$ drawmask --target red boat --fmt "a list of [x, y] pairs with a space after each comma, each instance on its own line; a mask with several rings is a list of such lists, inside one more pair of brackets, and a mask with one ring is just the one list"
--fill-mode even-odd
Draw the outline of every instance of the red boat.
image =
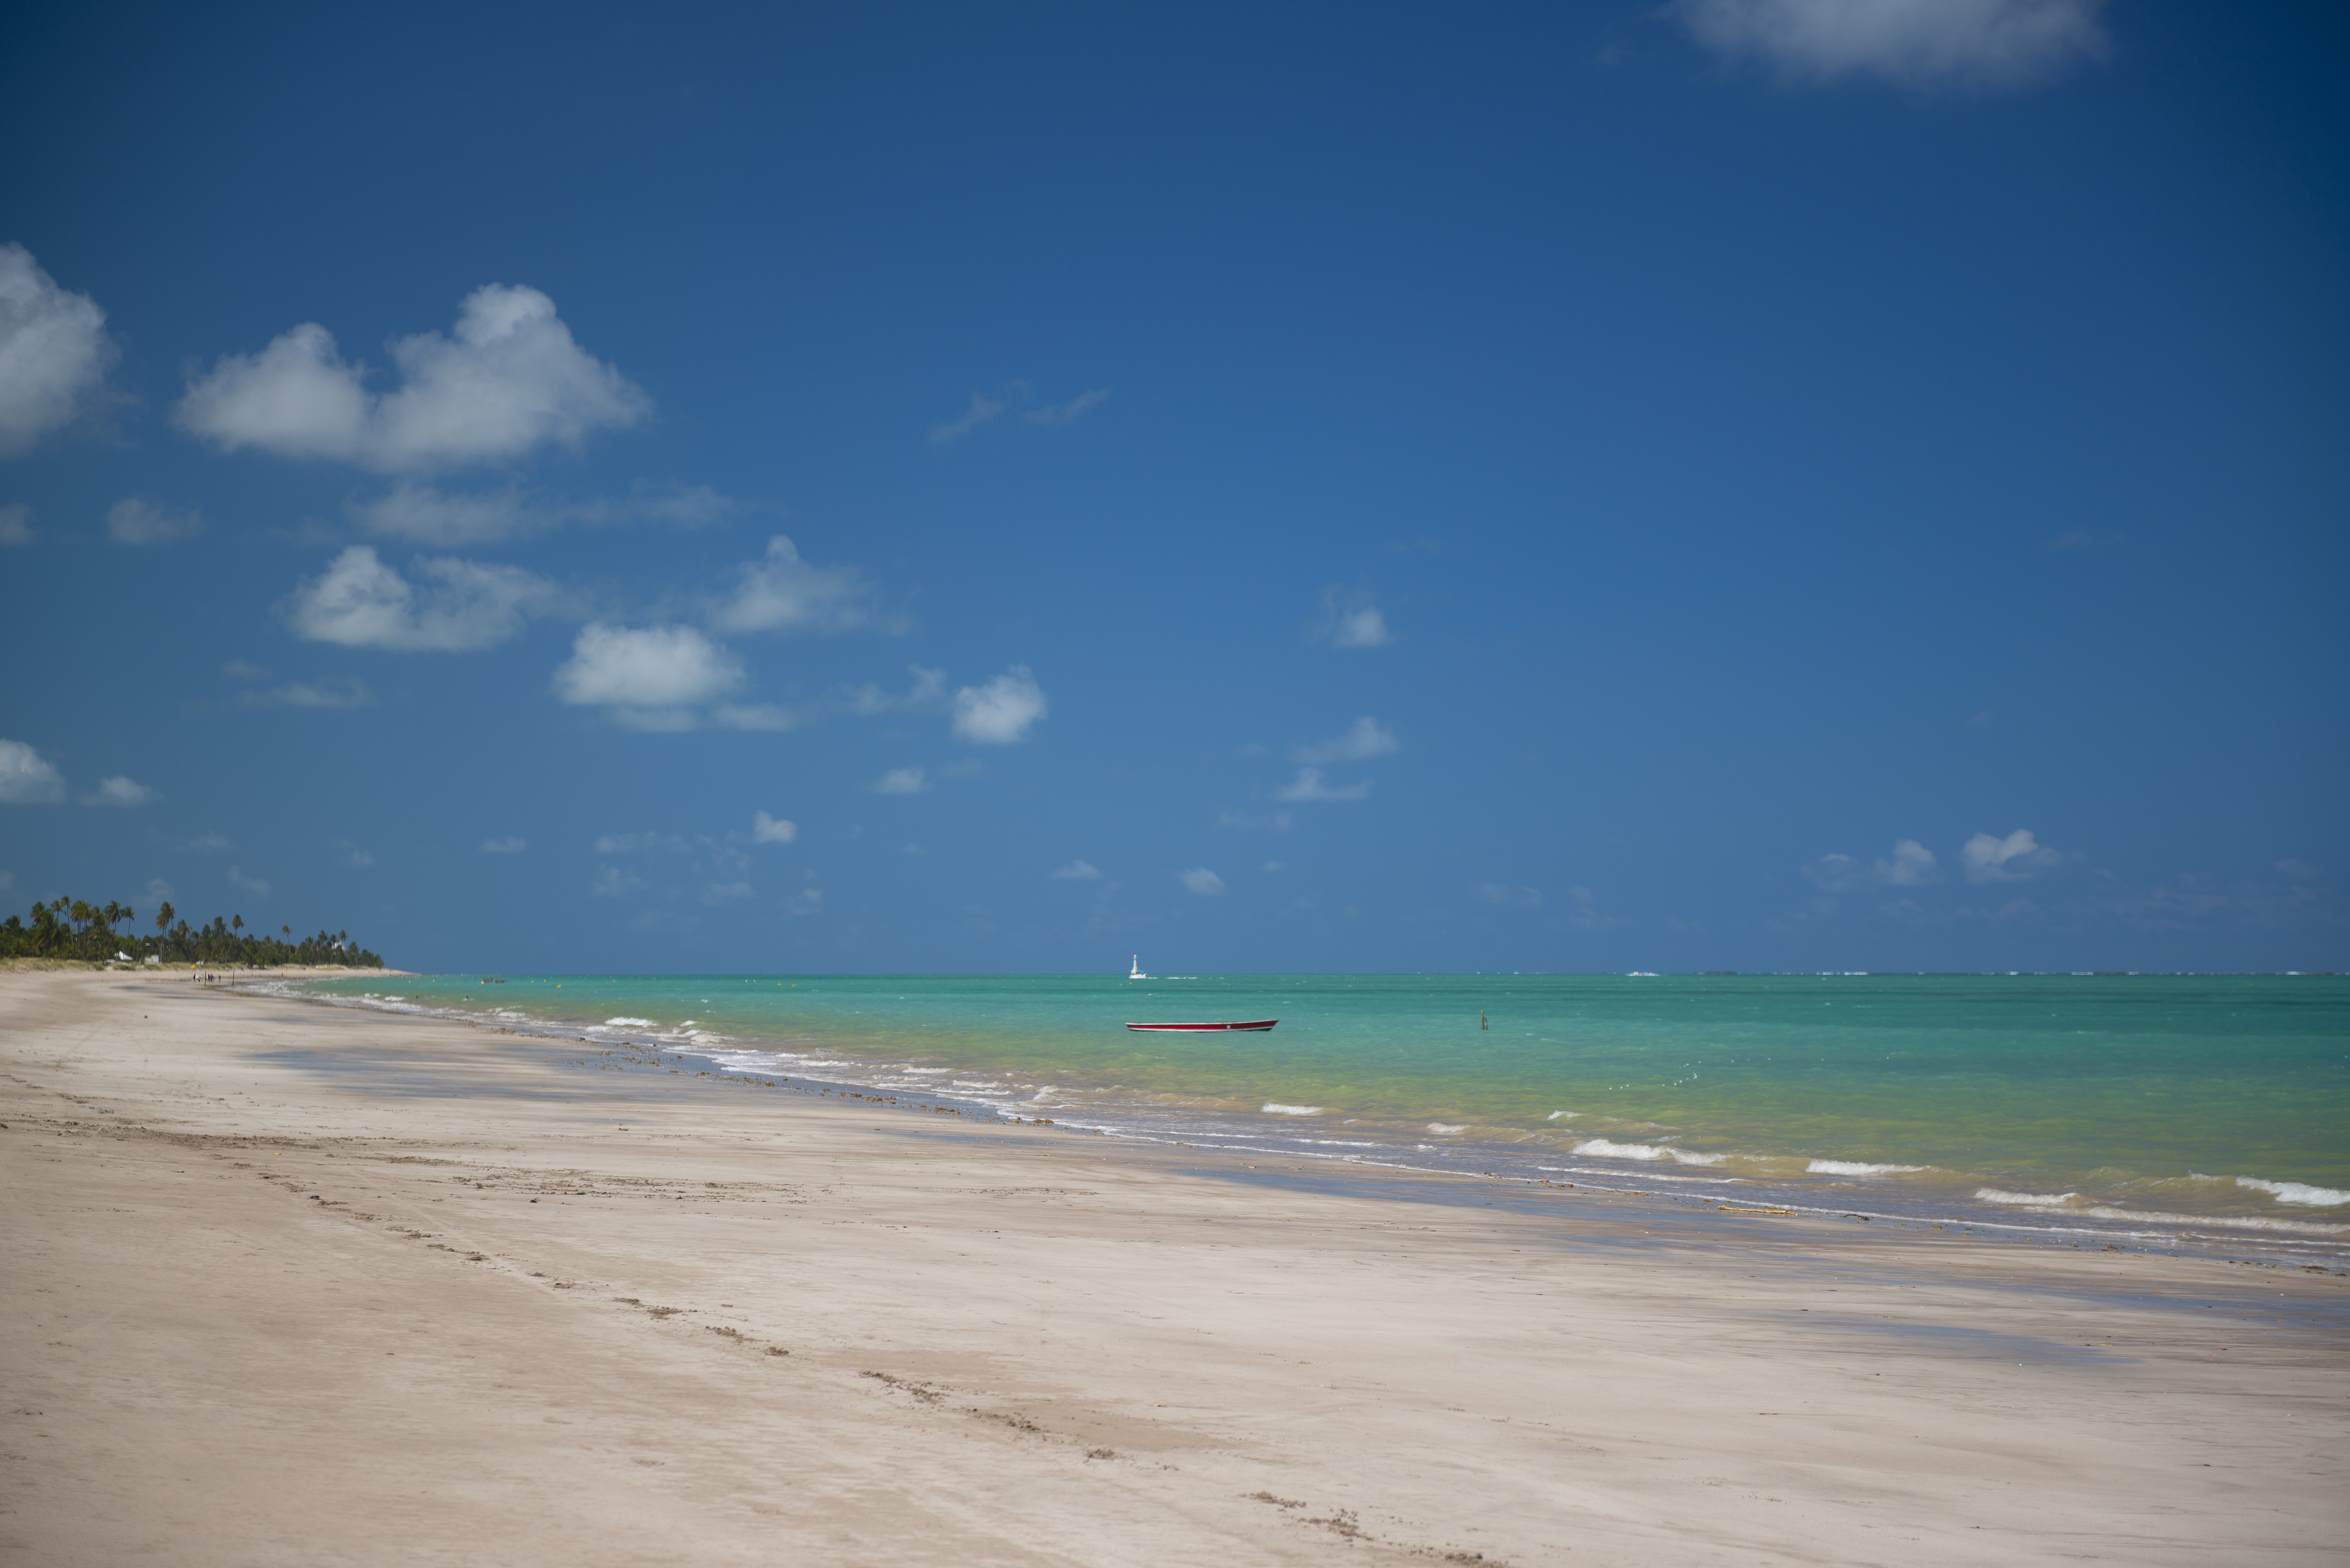
[[1270, 1019], [1252, 1022], [1160, 1023], [1129, 1023], [1125, 1026], [1130, 1030], [1168, 1032], [1268, 1031], [1274, 1027], [1278, 1020]]

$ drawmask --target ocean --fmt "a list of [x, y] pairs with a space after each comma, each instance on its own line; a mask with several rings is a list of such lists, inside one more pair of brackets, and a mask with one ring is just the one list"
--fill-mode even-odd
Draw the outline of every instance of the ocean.
[[[636, 1044], [679, 1059], [672, 1065], [807, 1088], [843, 1087], [1127, 1139], [1256, 1150], [1270, 1156], [1463, 1172], [2068, 1237], [2223, 1242], [2256, 1255], [2350, 1256], [2350, 979], [2334, 976], [2034, 975], [1487, 975], [917, 976], [837, 975], [419, 977], [296, 982], [286, 989], [351, 1004], [468, 1017], [533, 1033]], [[1127, 1031], [1125, 1023], [1279, 1018], [1271, 1033], [1155, 1035]]]

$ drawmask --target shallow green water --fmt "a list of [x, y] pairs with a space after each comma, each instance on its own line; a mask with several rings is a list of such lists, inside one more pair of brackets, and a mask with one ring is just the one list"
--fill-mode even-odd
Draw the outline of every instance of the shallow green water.
[[[338, 981], [310, 989], [577, 1026], [708, 1055], [737, 1070], [870, 1084], [1139, 1136], [1211, 1137], [1346, 1158], [1602, 1176], [1752, 1197], [1804, 1193], [1828, 1204], [1967, 1208], [2012, 1220], [2167, 1215], [2311, 1237], [2350, 1231], [2350, 981], [2336, 977], [2033, 976], [1247, 976], [1129, 981], [1094, 976], [564, 976]], [[1127, 1021], [1279, 1017], [1271, 1033], [1150, 1036], [1124, 1030]]]

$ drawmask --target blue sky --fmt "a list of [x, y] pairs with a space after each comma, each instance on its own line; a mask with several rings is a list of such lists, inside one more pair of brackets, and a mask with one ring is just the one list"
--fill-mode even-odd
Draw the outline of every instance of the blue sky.
[[2336, 8], [2055, 0], [1648, 0], [1556, 6], [1024, 7], [17, 7], [0, 54], [0, 121], [12, 158], [0, 252], [0, 545], [7, 680], [0, 730], [0, 900], [73, 895], [351, 931], [400, 964], [443, 970], [1067, 970], [1284, 971], [2347, 967], [2343, 524], [2350, 494], [2350, 213], [2339, 109], [2350, 29]]

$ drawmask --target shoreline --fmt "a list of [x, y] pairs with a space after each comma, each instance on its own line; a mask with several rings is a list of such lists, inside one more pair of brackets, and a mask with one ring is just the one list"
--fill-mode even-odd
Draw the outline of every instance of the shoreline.
[[2350, 1280], [2149, 1252], [2083, 1252], [1771, 1213], [1679, 1212], [1659, 1200], [1512, 1192], [1491, 1182], [1149, 1147], [1042, 1127], [879, 1110], [837, 1096], [754, 1094], [720, 1075], [612, 1071], [556, 1040], [119, 971], [0, 977], [0, 1152], [9, 1184], [9, 1493], [0, 1540], [67, 1563], [161, 1551], [173, 1561], [772, 1561], [1020, 1563], [1786, 1562], [2328, 1562], [2341, 1528], [2343, 1396], [2350, 1378]]
[[[1374, 1137], [1347, 1146], [1376, 1152], [1356, 1155], [1323, 1148], [1328, 1138], [1305, 1136], [1305, 1123], [1251, 1125], [1246, 1116], [1168, 1105], [1128, 1105], [1122, 1115], [1066, 1100], [1054, 1106], [1055, 1124], [1127, 1143], [1254, 1154], [1259, 1158], [1476, 1178], [1639, 1196], [1679, 1205], [1785, 1208], [1824, 1219], [1867, 1220], [1899, 1227], [1961, 1227], [2053, 1247], [2117, 1246], [2253, 1262], [2350, 1267], [2350, 1227], [2325, 1210], [2260, 1215], [2117, 1206], [2070, 1192], [2046, 1195], [1998, 1189], [1994, 1182], [1922, 1165], [1883, 1168], [1923, 1179], [1866, 1181], [1762, 1173], [1712, 1154], [1688, 1159], [1707, 1174], [1673, 1174], [1684, 1162], [1677, 1151], [1635, 1143], [1648, 1158], [1597, 1161], [1579, 1149], [1518, 1137], [1475, 1136], [1433, 1145]], [[1021, 1121], [1007, 1099], [948, 1090], [908, 1077], [910, 1073], [990, 1074], [986, 1067], [918, 1068], [877, 1058], [860, 1043], [813, 1034], [766, 1036], [665, 1030], [639, 1018], [569, 1023], [536, 1015], [492, 997], [481, 1010], [454, 1002], [287, 991], [284, 994], [331, 1005], [498, 1025], [522, 1035], [650, 1051], [662, 1059], [701, 1064], [720, 1075], [792, 1092], [868, 1091], [892, 1106], [902, 1096], [952, 1105], [958, 1113]], [[1064, 1092], [1076, 1077], [1054, 1073]]]

